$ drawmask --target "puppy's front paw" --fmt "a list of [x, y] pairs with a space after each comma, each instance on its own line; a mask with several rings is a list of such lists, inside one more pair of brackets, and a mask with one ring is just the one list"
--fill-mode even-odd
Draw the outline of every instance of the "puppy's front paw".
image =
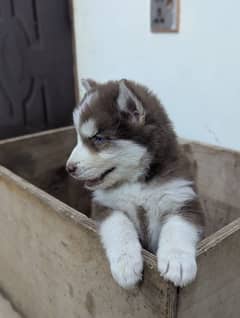
[[185, 286], [190, 283], [195, 279], [197, 271], [197, 266], [195, 258], [191, 253], [186, 252], [179, 249], [172, 249], [168, 251], [161, 252], [161, 249], [159, 249], [157, 257], [158, 257], [158, 269], [165, 280], [169, 280], [174, 283], [175, 286], [179, 286], [181, 287]]
[[111, 271], [114, 278], [120, 286], [127, 289], [132, 288], [142, 279], [143, 263], [143, 259], [141, 253], [141, 251], [137, 252], [139, 253], [129, 254], [126, 252], [121, 255], [113, 261], [112, 261], [110, 265], [111, 267]]

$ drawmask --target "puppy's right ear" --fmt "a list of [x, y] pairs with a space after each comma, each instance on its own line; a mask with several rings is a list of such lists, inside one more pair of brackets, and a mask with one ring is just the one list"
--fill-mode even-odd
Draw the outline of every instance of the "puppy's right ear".
[[117, 104], [120, 111], [126, 114], [129, 121], [136, 124], [144, 124], [145, 118], [145, 110], [142, 103], [132, 90], [128, 87], [125, 80], [121, 80], [119, 83], [119, 94], [117, 100]]
[[97, 84], [94, 80], [90, 79], [81, 79], [80, 84], [80, 93], [81, 97], [82, 97], [91, 90], [96, 89], [97, 85]]

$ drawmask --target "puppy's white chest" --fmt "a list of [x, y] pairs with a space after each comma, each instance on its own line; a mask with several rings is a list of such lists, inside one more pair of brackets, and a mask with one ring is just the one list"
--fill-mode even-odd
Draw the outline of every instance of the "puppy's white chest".
[[[149, 192], [147, 187], [143, 187], [141, 184], [137, 183], [135, 184], [129, 184], [125, 185], [120, 188], [112, 190], [104, 191], [100, 190], [96, 191], [94, 195], [94, 199], [101, 204], [110, 208], [114, 210], [118, 210], [126, 213], [135, 225], [141, 238], [147, 243], [152, 250], [154, 250], [156, 245], [160, 229], [160, 215], [156, 212], [160, 210], [156, 204], [156, 193]], [[139, 210], [139, 207], [144, 208]], [[147, 237], [149, 242], [146, 242]]]
[[182, 179], [175, 179], [165, 183], [147, 186], [139, 183], [130, 184], [126, 184], [119, 188], [108, 190], [97, 190], [94, 194], [94, 200], [106, 207], [123, 212], [129, 215], [129, 216], [135, 224], [139, 232], [141, 232], [140, 218], [138, 214], [138, 207], [142, 207], [145, 211], [147, 220], [147, 229], [150, 242], [153, 250], [156, 246], [160, 230], [161, 215], [178, 212], [185, 202], [194, 199], [196, 195], [192, 188], [192, 184], [190, 181]]
[[140, 201], [142, 191], [141, 186], [140, 184], [128, 184], [120, 187], [116, 189], [106, 190], [99, 190], [95, 191], [94, 196], [94, 200], [95, 200], [101, 204], [115, 210], [119, 210], [124, 212], [127, 213], [134, 210], [139, 206], [141, 205], [141, 199]]

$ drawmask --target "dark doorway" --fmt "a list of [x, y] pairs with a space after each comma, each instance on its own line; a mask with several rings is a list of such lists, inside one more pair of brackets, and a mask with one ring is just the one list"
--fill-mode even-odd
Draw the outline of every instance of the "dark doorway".
[[67, 125], [71, 122], [71, 113], [75, 103], [73, 69], [72, 36], [70, 13], [68, 0], [0, 0], [0, 139]]

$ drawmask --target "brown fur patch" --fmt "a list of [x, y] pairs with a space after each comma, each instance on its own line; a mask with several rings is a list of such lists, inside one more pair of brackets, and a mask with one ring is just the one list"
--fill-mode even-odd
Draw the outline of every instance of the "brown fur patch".
[[196, 199], [194, 200], [189, 202], [183, 206], [179, 213], [179, 215], [183, 216], [185, 219], [193, 224], [197, 227], [198, 227], [201, 234], [202, 238], [204, 237], [205, 220], [201, 205], [198, 199]]
[[140, 229], [141, 233], [140, 237], [143, 248], [148, 249], [148, 240], [149, 242], [148, 233], [148, 223], [147, 212], [142, 207], [138, 207], [138, 216], [140, 224]]

